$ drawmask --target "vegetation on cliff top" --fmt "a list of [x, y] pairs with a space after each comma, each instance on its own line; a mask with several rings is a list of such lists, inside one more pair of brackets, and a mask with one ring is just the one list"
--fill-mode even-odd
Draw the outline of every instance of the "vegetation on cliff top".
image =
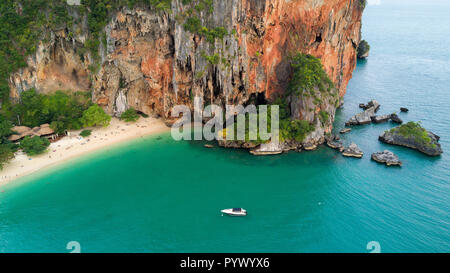
[[[124, 6], [132, 8], [138, 5], [144, 5], [160, 11], [170, 11], [173, 0], [81, 0], [80, 5], [70, 7], [71, 10], [76, 12], [82, 17], [76, 19], [69, 14], [69, 6], [66, 0], [5, 0], [0, 2], [0, 44], [0, 100], [4, 103], [8, 103], [9, 95], [8, 79], [11, 73], [27, 66], [26, 60], [27, 56], [36, 52], [38, 40], [45, 40], [50, 31], [66, 28], [69, 32], [69, 37], [73, 36], [73, 32], [80, 31], [81, 18], [86, 15], [89, 34], [83, 48], [79, 49], [80, 56], [84, 59], [84, 54], [89, 52], [93, 62], [89, 69], [96, 71], [100, 59], [99, 48], [102, 43], [106, 47], [106, 38], [104, 30], [112, 12]], [[213, 9], [213, 0], [182, 0], [182, 5], [192, 5], [186, 12], [187, 19], [184, 26], [188, 30], [204, 36], [206, 40], [212, 43], [217, 39], [221, 39], [229, 33], [222, 26], [210, 29], [202, 25], [196, 16], [201, 12], [211, 13]]]
[[413, 138], [415, 142], [419, 143], [425, 146], [428, 146], [434, 148], [432, 143], [432, 139], [429, 136], [427, 131], [423, 128], [419, 122], [409, 122], [407, 123], [402, 125], [398, 127], [391, 129], [389, 132], [393, 134], [398, 134], [406, 138]]
[[280, 110], [279, 114], [280, 122], [280, 141], [296, 141], [300, 143], [303, 142], [307, 134], [315, 130], [315, 126], [307, 121], [305, 120], [297, 120], [291, 118], [290, 108], [285, 98], [286, 97], [280, 97], [275, 100], [271, 105], [278, 105]]
[[1, 0], [0, 5], [0, 100], [7, 100], [9, 93], [8, 79], [10, 74], [27, 65], [25, 58], [30, 54], [34, 53], [36, 49], [38, 38], [41, 37], [43, 28], [53, 28], [72, 24], [72, 19], [68, 14], [65, 0], [55, 0], [51, 1], [43, 0]]
[[[291, 65], [293, 73], [292, 77], [289, 83], [287, 93], [275, 99], [271, 105], [278, 105], [280, 110], [280, 132], [280, 141], [295, 141], [300, 143], [304, 141], [307, 135], [316, 129], [314, 124], [304, 120], [292, 119], [290, 106], [288, 105], [289, 97], [296, 96], [313, 96], [315, 103], [319, 106], [323, 103], [325, 98], [330, 99], [338, 96], [333, 83], [324, 70], [320, 59], [307, 54], [299, 53], [291, 57]], [[320, 110], [316, 115], [316, 119], [319, 119], [323, 125], [330, 123], [330, 116], [328, 112], [324, 110]], [[248, 140], [249, 129], [247, 123], [246, 132], [246, 140]], [[270, 109], [269, 108], [268, 119], [270, 125]], [[249, 141], [251, 142], [262, 143], [259, 139], [256, 141]], [[309, 111], [315, 111], [314, 108]]]
[[291, 58], [291, 65], [293, 72], [293, 74], [288, 86], [288, 94], [301, 95], [308, 92], [310, 93], [314, 92], [314, 89], [318, 87], [321, 92], [329, 91], [330, 92], [334, 85], [324, 70], [320, 59], [308, 54], [298, 53]]
[[[66, 28], [70, 31], [69, 36], [73, 35], [72, 30], [77, 23], [69, 13], [69, 8], [66, 0], [2, 0], [0, 3], [0, 32], [0, 100], [7, 103], [9, 95], [9, 90], [8, 81], [10, 74], [22, 68], [27, 66], [26, 59], [28, 55], [32, 54], [36, 51], [38, 40], [45, 40], [50, 31]], [[86, 15], [89, 29], [89, 36], [84, 46], [86, 50], [90, 52], [94, 61], [98, 61], [99, 57], [99, 47], [101, 42], [105, 43], [104, 29], [110, 17], [111, 12], [123, 6], [133, 7], [138, 4], [144, 4], [159, 10], [165, 10], [170, 9], [172, 0], [82, 0], [80, 6], [75, 6], [70, 8], [78, 11], [81, 16]]]

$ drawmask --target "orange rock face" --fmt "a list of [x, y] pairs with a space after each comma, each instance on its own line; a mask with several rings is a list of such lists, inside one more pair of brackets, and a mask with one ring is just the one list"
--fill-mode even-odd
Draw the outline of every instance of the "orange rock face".
[[[128, 107], [133, 107], [142, 112], [161, 116], [170, 120], [172, 106], [180, 104], [192, 106], [194, 96], [202, 96], [205, 102], [221, 105], [230, 104], [263, 103], [268, 102], [285, 91], [292, 73], [289, 56], [298, 52], [306, 53], [320, 58], [326, 71], [335, 84], [341, 97], [345, 94], [346, 88], [356, 64], [356, 49], [360, 39], [362, 9], [359, 0], [237, 0], [233, 1], [213, 0], [213, 13], [202, 11], [197, 16], [206, 28], [224, 27], [228, 33], [223, 39], [216, 39], [213, 44], [200, 34], [186, 31], [184, 27], [188, 12], [193, 6], [184, 4], [179, 0], [173, 0], [172, 12], [161, 12], [141, 7], [130, 10], [125, 8], [115, 12], [106, 28], [107, 44], [102, 46], [102, 62], [100, 71], [88, 79], [86, 65], [76, 55], [66, 59], [62, 66], [55, 66], [56, 57], [49, 55], [46, 62], [38, 60], [29, 66], [38, 67], [34, 82], [29, 82], [25, 71], [11, 81], [13, 86], [21, 86], [13, 83], [27, 83], [16, 90], [34, 87], [43, 93], [55, 89], [55, 83], [62, 89], [93, 89], [93, 101], [103, 106], [108, 113], [118, 115]], [[306, 119], [316, 123], [318, 111], [327, 111], [334, 120], [335, 102], [324, 102], [320, 105], [313, 105], [311, 99], [296, 98], [295, 105], [296, 118]]]
[[59, 33], [59, 38], [48, 43], [50, 44], [39, 43], [37, 51], [35, 55], [28, 58], [28, 67], [25, 68], [11, 75], [10, 80], [11, 97], [15, 98], [19, 97], [20, 92], [33, 88], [41, 92], [48, 93], [59, 90], [88, 91], [91, 86], [91, 82], [89, 78], [88, 63], [82, 60], [76, 52], [73, 42], [68, 40], [63, 33]]
[[299, 51], [320, 58], [326, 71], [339, 88], [341, 97], [345, 94], [346, 87], [351, 77], [356, 64], [356, 47], [360, 40], [361, 19], [362, 11], [358, 1], [338, 0], [316, 1], [287, 1], [283, 0], [267, 1], [263, 8], [259, 8], [255, 1], [247, 0], [243, 5], [246, 11], [247, 16], [246, 20], [247, 26], [240, 27], [240, 33], [252, 27], [257, 30], [253, 34], [246, 37], [247, 51], [248, 56], [255, 56], [258, 51], [261, 57], [253, 61], [263, 68], [266, 76], [263, 82], [253, 77], [249, 78], [256, 88], [264, 87], [268, 98], [274, 93], [284, 91], [289, 72], [286, 57]]
[[[202, 35], [186, 31], [183, 26], [183, 22], [176, 19], [182, 17], [190, 7], [177, 3], [171, 15], [159, 15], [147, 10], [119, 11], [110, 25], [110, 43], [114, 45], [108, 55], [108, 62], [103, 67], [112, 65], [118, 68], [127, 84], [143, 78], [147, 83], [140, 97], [135, 97], [136, 91], [129, 95], [127, 89], [127, 104], [138, 106], [138, 110], [150, 114], [156, 114], [169, 118], [171, 108], [177, 104], [192, 105], [192, 96], [202, 96], [206, 102], [222, 105], [227, 104], [243, 104], [250, 100], [270, 101], [276, 94], [284, 93], [292, 72], [290, 68], [289, 56], [298, 52], [307, 53], [320, 58], [326, 71], [339, 89], [339, 95], [343, 96], [356, 64], [356, 46], [360, 40], [361, 17], [362, 13], [359, 0], [300, 0], [296, 1], [282, 0], [263, 1], [241, 0], [238, 5], [232, 5], [226, 2], [214, 1], [214, 14], [202, 13], [201, 19], [204, 25], [210, 28], [220, 26], [226, 28], [229, 34], [222, 40], [216, 40], [214, 44], [209, 43]], [[95, 88], [94, 97], [105, 98], [100, 94], [120, 92], [117, 90], [108, 90], [104, 88]], [[115, 107], [114, 95], [110, 100], [108, 109], [111, 114], [124, 107]], [[221, 60], [217, 63], [209, 63], [206, 59], [215, 55]], [[95, 81], [104, 81], [104, 77]], [[139, 107], [135, 101], [141, 102]], [[102, 86], [97, 83], [93, 86]]]

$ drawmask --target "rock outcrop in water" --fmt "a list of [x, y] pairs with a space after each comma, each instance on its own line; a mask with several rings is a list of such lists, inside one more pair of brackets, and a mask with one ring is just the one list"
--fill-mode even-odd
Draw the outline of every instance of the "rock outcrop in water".
[[391, 114], [390, 117], [391, 121], [398, 124], [402, 124], [403, 122], [403, 120], [395, 113]]
[[401, 107], [400, 110], [401, 112], [405, 113], [409, 112], [409, 109], [405, 107]]
[[385, 164], [388, 166], [401, 166], [402, 164], [403, 163], [399, 160], [398, 156], [391, 152], [391, 151], [386, 150], [382, 152], [373, 153], [371, 157], [374, 161]]
[[389, 121], [391, 119], [391, 115], [379, 115], [377, 116], [373, 116], [372, 118], [372, 122], [377, 123], [383, 123]]
[[351, 118], [346, 122], [346, 126], [371, 124], [373, 118], [376, 116], [376, 112], [380, 109], [380, 105], [376, 100], [372, 100], [366, 105], [362, 105], [362, 107], [360, 107], [364, 109], [364, 112], [359, 113], [354, 116]]
[[343, 152], [345, 148], [340, 139], [335, 136], [333, 136], [328, 139], [327, 140], [326, 145], [331, 148], [340, 151], [338, 152]]
[[392, 129], [383, 133], [379, 138], [380, 141], [384, 142], [389, 144], [402, 146], [414, 149], [419, 151], [430, 156], [440, 156], [443, 152], [441, 146], [438, 142], [440, 138], [435, 134], [424, 129], [419, 123], [410, 122], [408, 123]]
[[362, 158], [364, 154], [360, 148], [354, 143], [352, 143], [347, 148], [346, 147], [342, 153], [344, 156], [349, 157]]
[[256, 155], [260, 155], [258, 156], [265, 155], [274, 155], [283, 153], [283, 146], [279, 143], [274, 143], [276, 142], [272, 143], [269, 143], [260, 145], [259, 147], [250, 151], [251, 154]]
[[346, 134], [352, 131], [352, 129], [350, 128], [343, 128], [340, 132], [340, 134]]
[[359, 44], [357, 52], [357, 57], [360, 59], [365, 59], [369, 57], [370, 50], [370, 46], [366, 40], [362, 40]]
[[[83, 46], [90, 37], [86, 14], [81, 12], [75, 7], [70, 7], [70, 15], [76, 19], [73, 27], [52, 32], [50, 41], [41, 41], [35, 54], [28, 58], [28, 66], [13, 74], [10, 79], [11, 97], [18, 98], [22, 91], [33, 88], [42, 93], [48, 93], [57, 90], [93, 91], [92, 98], [110, 114], [118, 116], [129, 107], [148, 115], [157, 115], [170, 120], [172, 106], [183, 104], [193, 108], [193, 96], [201, 96], [207, 104], [267, 104], [285, 91], [292, 72], [288, 56], [299, 52], [312, 55], [321, 59], [324, 69], [337, 88], [339, 97], [343, 96], [356, 64], [356, 50], [360, 42], [361, 17], [363, 9], [360, 0], [307, 0], [291, 1], [285, 0], [263, 1], [234, 0], [230, 1], [214, 0], [210, 10], [197, 12], [194, 7], [195, 3], [185, 4], [180, 0], [172, 0], [170, 10], [157, 10], [146, 5], [139, 5], [132, 9], [125, 6], [111, 13], [99, 46], [99, 62], [84, 50]], [[316, 144], [322, 142], [325, 133], [331, 131], [334, 112], [340, 101], [323, 100], [297, 96], [290, 103], [296, 118], [314, 123], [318, 128], [308, 136], [306, 141]], [[193, 10], [203, 29], [199, 32], [189, 30], [186, 26]], [[328, 113], [329, 121], [325, 126], [317, 119], [320, 111]]]

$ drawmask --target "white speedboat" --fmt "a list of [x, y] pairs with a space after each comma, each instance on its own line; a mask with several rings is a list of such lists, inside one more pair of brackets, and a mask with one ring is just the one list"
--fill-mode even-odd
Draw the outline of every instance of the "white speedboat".
[[247, 215], [247, 211], [241, 208], [234, 208], [232, 209], [225, 209], [221, 211], [222, 213], [230, 216], [245, 216]]

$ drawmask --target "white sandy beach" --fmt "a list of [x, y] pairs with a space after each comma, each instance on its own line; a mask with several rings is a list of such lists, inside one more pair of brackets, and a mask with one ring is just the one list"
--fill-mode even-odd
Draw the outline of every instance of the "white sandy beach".
[[103, 128], [88, 128], [93, 130], [91, 136], [84, 138], [79, 136], [80, 131], [72, 131], [70, 135], [50, 145], [47, 153], [34, 157], [30, 157], [24, 154], [20, 151], [17, 153], [15, 158], [0, 171], [0, 186], [13, 182], [16, 179], [31, 174], [49, 167], [63, 163], [69, 160], [98, 150], [112, 145], [153, 134], [165, 132], [171, 129], [165, 125], [162, 120], [153, 118], [141, 118], [135, 123], [125, 123], [113, 117], [110, 126]]

